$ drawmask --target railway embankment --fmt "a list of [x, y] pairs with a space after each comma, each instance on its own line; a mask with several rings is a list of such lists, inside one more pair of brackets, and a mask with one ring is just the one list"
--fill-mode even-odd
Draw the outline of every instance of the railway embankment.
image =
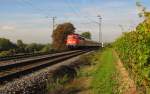
[[133, 80], [131, 79], [130, 78], [128, 73], [124, 67], [123, 63], [121, 61], [113, 49], [109, 48], [105, 48], [98, 51], [90, 53], [86, 53], [86, 54], [81, 56], [77, 56], [71, 59], [66, 60], [62, 62], [46, 68], [31, 74], [29, 74], [21, 78], [8, 83], [4, 86], [0, 86], [0, 94], [137, 94], [136, 89], [136, 87]]
[[106, 48], [104, 49], [94, 53], [87, 57], [82, 58], [84, 59], [83, 62], [88, 62], [86, 66], [82, 66], [78, 71], [77, 73], [77, 77], [69, 83], [65, 84], [54, 84], [57, 86], [63, 87], [63, 89], [59, 90], [57, 90], [57, 92], [51, 94], [59, 94], [61, 90], [61, 94], [137, 94], [135, 85], [133, 80], [131, 79], [130, 78], [127, 71], [124, 67], [122, 63], [115, 52], [110, 48]]
[[[76, 69], [78, 69], [80, 65], [84, 64], [80, 58], [81, 58], [81, 56], [77, 56], [71, 59], [66, 60], [62, 62], [46, 68], [33, 73], [27, 75], [21, 78], [16, 79], [13, 81], [9, 82], [5, 85], [0, 87], [0, 94], [47, 94], [47, 92], [52, 92], [50, 91], [53, 87], [53, 91], [54, 90], [59, 87], [55, 87], [54, 83], [58, 83], [58, 82], [60, 78], [62, 83], [65, 76], [67, 76], [67, 80], [64, 80], [68, 82], [69, 81], [77, 75]], [[88, 54], [90, 53], [85, 53]]]

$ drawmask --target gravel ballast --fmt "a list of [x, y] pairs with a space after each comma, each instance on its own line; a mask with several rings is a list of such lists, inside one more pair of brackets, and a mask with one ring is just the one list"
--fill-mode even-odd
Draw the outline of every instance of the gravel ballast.
[[[30, 74], [15, 80], [11, 82], [9, 82], [5, 85], [0, 87], [0, 94], [46, 94], [47, 92], [46, 88], [48, 83], [49, 84], [53, 82], [50, 81], [54, 79], [53, 75], [55, 74], [53, 73], [58, 73], [55, 71], [64, 71], [59, 69], [64, 69], [60, 67], [64, 66], [68, 66], [70, 68], [75, 68], [79, 67], [77, 66], [81, 64], [80, 60], [80, 56], [79, 56], [72, 58], [58, 64], [56, 64], [54, 65], [41, 70]], [[90, 53], [85, 53], [88, 54]]]

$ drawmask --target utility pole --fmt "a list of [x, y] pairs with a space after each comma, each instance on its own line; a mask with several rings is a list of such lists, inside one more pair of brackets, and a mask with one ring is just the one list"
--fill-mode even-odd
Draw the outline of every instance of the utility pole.
[[56, 16], [50, 17], [47, 16], [45, 17], [51, 20], [52, 18], [52, 25], [53, 23], [52, 29], [53, 27], [53, 31], [54, 33], [55, 25], [55, 21], [57, 17]]
[[101, 15], [96, 16], [99, 18], [99, 41], [101, 44], [103, 48], [102, 34], [101, 27], [102, 19]]
[[55, 25], [55, 21], [56, 17], [54, 17], [56, 16], [52, 17], [53, 23], [53, 31], [54, 33]]

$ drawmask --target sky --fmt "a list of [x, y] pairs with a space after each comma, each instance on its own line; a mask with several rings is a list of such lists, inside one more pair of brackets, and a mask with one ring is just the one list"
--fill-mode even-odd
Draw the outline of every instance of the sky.
[[[9, 39], [14, 42], [15, 42], [19, 39], [23, 40], [23, 42], [28, 43], [34, 43], [32, 42], [41, 43], [51, 43], [52, 41], [51, 35], [52, 33], [52, 17], [55, 16], [56, 18], [55, 23], [56, 27], [59, 24], [66, 22], [70, 22], [74, 25], [76, 29], [76, 33], [77, 33], [81, 34], [82, 32], [89, 31], [91, 32], [93, 40], [98, 41], [99, 37], [99, 23], [98, 25], [99, 20], [97, 16], [101, 14], [102, 20], [102, 24], [101, 28], [102, 34], [102, 38], [104, 42], [112, 42], [122, 34], [122, 32], [133, 30], [142, 20], [142, 19], [138, 17], [138, 10], [136, 6], [136, 0], [0, 0], [0, 38], [5, 38]], [[142, 4], [149, 10], [150, 6], [150, 1], [148, 0], [141, 0]]]

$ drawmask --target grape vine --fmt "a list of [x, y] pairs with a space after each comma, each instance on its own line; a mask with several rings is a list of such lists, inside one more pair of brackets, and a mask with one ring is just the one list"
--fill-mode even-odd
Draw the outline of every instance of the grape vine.
[[136, 30], [129, 32], [126, 33], [126, 32], [119, 38], [114, 42], [114, 47], [116, 51], [119, 55], [121, 59], [126, 67], [130, 72], [131, 77], [133, 78], [138, 86], [144, 86], [146, 89], [149, 85], [150, 81], [150, 16], [147, 14], [150, 14], [150, 13], [146, 12], [145, 14], [146, 14], [144, 18], [146, 19], [136, 27]]

